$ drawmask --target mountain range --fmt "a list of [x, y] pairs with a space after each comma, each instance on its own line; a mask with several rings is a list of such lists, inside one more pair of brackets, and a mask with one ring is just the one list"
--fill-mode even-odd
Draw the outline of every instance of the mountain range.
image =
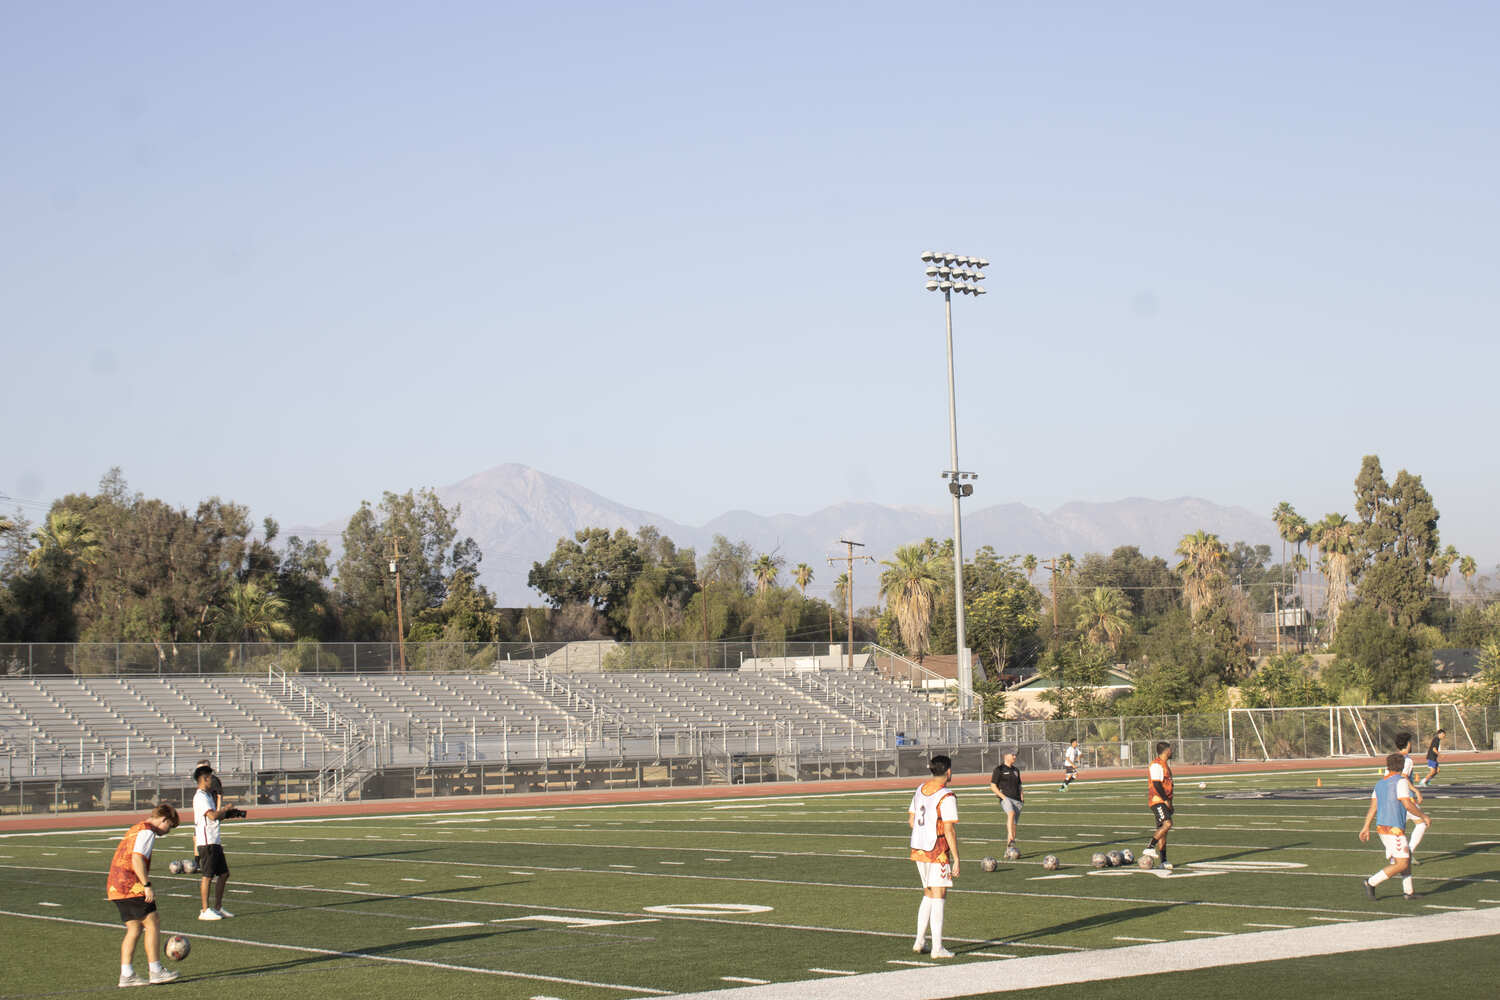
[[[560, 540], [587, 526], [635, 531], [650, 524], [680, 546], [706, 553], [716, 534], [784, 558], [783, 583], [796, 563], [807, 562], [816, 572], [808, 594], [827, 597], [841, 568], [830, 566], [827, 558], [843, 554], [842, 537], [866, 543], [862, 553], [887, 560], [897, 546], [924, 539], [951, 537], [951, 510], [890, 506], [867, 502], [842, 502], [805, 515], [761, 515], [742, 510], [731, 510], [697, 527], [611, 500], [582, 486], [523, 465], [506, 463], [436, 490], [445, 505], [461, 507], [457, 523], [460, 536], [471, 535], [485, 552], [480, 577], [502, 607], [538, 604], [542, 598], [525, 583], [533, 562], [545, 561]], [[1048, 513], [1017, 503], [965, 508], [963, 525], [966, 556], [987, 544], [1002, 555], [1031, 553], [1043, 558], [1069, 552], [1080, 558], [1087, 552], [1108, 552], [1120, 545], [1136, 545], [1145, 554], [1162, 556], [1175, 564], [1174, 550], [1182, 536], [1200, 528], [1218, 535], [1226, 542], [1273, 543], [1279, 538], [1270, 519], [1240, 507], [1220, 505], [1200, 498], [1183, 497], [1167, 500], [1132, 498], [1100, 503], [1071, 502]], [[865, 564], [855, 570], [855, 600], [864, 606], [875, 602], [878, 568]]]

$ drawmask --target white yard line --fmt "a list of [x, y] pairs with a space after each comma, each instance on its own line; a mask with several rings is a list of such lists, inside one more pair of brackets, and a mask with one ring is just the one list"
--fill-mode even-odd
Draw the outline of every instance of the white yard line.
[[[665, 996], [671, 993], [666, 990], [520, 972], [512, 970], [486, 968], [352, 951], [345, 951], [196, 933], [194, 937], [198, 939], [302, 953], [461, 972], [615, 990]], [[0, 910], [0, 916], [65, 923], [77, 925], [118, 929], [118, 924]]]
[[[995, 964], [966, 963], [954, 966], [896, 971], [679, 995], [676, 1000], [931, 1000], [1147, 976], [1176, 972], [1383, 949], [1394, 939], [1405, 946], [1500, 935], [1500, 908], [1478, 911], [1394, 918], [1384, 925], [1392, 932], [1374, 937], [1363, 926], [1346, 924], [1264, 931], [1239, 941], [1240, 935], [1127, 946], [1090, 952], [1087, 962], [1075, 955], [1026, 957]], [[890, 964], [912, 964], [893, 959]]]

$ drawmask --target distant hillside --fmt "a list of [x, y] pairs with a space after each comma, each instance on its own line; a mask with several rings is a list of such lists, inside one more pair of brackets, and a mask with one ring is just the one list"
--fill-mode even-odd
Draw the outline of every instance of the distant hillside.
[[[436, 491], [447, 505], [460, 504], [459, 531], [475, 538], [483, 550], [482, 579], [504, 607], [540, 603], [541, 597], [525, 585], [532, 562], [545, 560], [560, 538], [589, 526], [634, 530], [652, 524], [680, 546], [706, 551], [716, 533], [782, 556], [789, 568], [806, 561], [816, 572], [808, 592], [826, 597], [839, 570], [828, 565], [826, 557], [841, 554], [840, 537], [866, 542], [865, 553], [886, 560], [897, 546], [928, 537], [945, 538], [951, 534], [951, 510], [887, 506], [864, 502], [845, 502], [805, 515], [760, 515], [745, 511], [730, 511], [701, 526], [682, 525], [666, 517], [617, 503], [584, 487], [522, 465], [506, 463]], [[1041, 557], [1063, 553], [1107, 552], [1119, 545], [1136, 544], [1146, 553], [1170, 558], [1181, 536], [1200, 528], [1216, 533], [1227, 542], [1273, 543], [1277, 536], [1270, 520], [1243, 509], [1186, 497], [1169, 500], [1133, 498], [1107, 503], [1067, 503], [1050, 514], [1016, 503], [966, 509], [963, 523], [966, 554], [988, 544], [1002, 554], [1031, 552]], [[877, 568], [867, 565], [856, 569], [856, 600], [863, 605], [875, 602]]]

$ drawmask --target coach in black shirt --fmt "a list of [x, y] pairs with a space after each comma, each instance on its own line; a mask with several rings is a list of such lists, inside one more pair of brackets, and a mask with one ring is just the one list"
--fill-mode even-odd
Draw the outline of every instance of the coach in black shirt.
[[1020, 770], [1015, 766], [1017, 755], [1013, 752], [1006, 752], [1002, 758], [1002, 763], [994, 769], [989, 787], [999, 800], [1006, 815], [1008, 844], [1007, 851], [1015, 846], [1018, 820], [1022, 811], [1023, 800], [1022, 783]]

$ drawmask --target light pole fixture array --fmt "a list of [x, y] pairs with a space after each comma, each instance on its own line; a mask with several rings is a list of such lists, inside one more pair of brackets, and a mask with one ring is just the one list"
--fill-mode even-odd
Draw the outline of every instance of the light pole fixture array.
[[952, 293], [977, 296], [985, 294], [986, 290], [977, 283], [984, 279], [983, 269], [989, 266], [989, 260], [945, 252], [924, 251], [920, 257], [925, 264], [926, 290], [942, 292], [944, 298], [947, 341], [948, 403], [950, 438], [950, 467], [940, 475], [947, 480], [953, 507], [956, 636], [958, 660], [957, 668], [960, 708], [966, 716], [972, 705], [972, 672], [966, 644], [963, 575], [963, 554], [960, 500], [973, 494], [972, 480], [978, 479], [977, 473], [959, 470], [958, 458], [951, 300]]

